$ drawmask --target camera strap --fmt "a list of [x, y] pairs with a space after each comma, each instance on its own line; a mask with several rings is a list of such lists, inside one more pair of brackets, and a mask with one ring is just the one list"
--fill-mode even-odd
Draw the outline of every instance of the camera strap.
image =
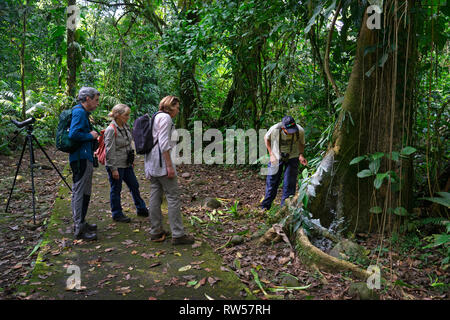
[[[120, 133], [123, 138], [126, 138], [127, 142], [128, 141], [127, 152], [134, 150], [131, 147], [131, 139], [129, 135], [128, 136], [128, 131], [126, 127], [125, 128], [125, 124], [123, 128], [125, 131], [125, 135], [123, 134], [122, 129], [121, 130], [119, 126], [118, 129]], [[130, 147], [129, 149], [128, 147], [129, 145]]]
[[[289, 156], [292, 151], [292, 147], [293, 147], [294, 140], [298, 142], [299, 140], [299, 134], [298, 130], [295, 134], [295, 136], [292, 136], [290, 146], [288, 155], [289, 153]], [[281, 158], [281, 135], [285, 133], [281, 131], [283, 130], [280, 127], [279, 132], [279, 144], [278, 142], [279, 148], [280, 156]]]

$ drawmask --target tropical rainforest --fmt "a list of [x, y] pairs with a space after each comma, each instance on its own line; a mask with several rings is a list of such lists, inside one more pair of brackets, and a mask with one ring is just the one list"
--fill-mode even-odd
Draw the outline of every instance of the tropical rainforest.
[[[108, 114], [115, 104], [124, 103], [131, 108], [130, 126], [141, 115], [155, 113], [163, 96], [176, 95], [180, 100], [180, 114], [174, 119], [175, 127], [193, 132], [195, 122], [202, 121], [202, 131], [214, 128], [225, 134], [227, 129], [268, 129], [288, 114], [305, 129], [305, 154], [309, 165], [299, 167], [297, 194], [281, 208], [276, 204], [268, 211], [263, 212], [257, 208], [264, 195], [265, 177], [257, 177], [260, 168], [267, 166], [268, 155], [248, 164], [218, 164], [182, 165], [187, 202], [206, 197], [189, 188], [189, 178], [223, 172], [213, 181], [201, 181], [198, 188], [212, 193], [219, 184], [243, 185], [256, 195], [243, 200], [239, 190], [226, 195], [213, 194], [226, 209], [185, 210], [185, 220], [197, 232], [217, 231], [220, 219], [229, 219], [228, 223], [255, 225], [261, 232], [256, 241], [251, 226], [236, 235], [236, 225], [228, 241], [216, 242], [220, 235], [211, 236], [213, 246], [257, 297], [293, 299], [346, 299], [357, 289], [344, 285], [338, 295], [325, 295], [324, 286], [338, 282], [335, 273], [364, 281], [371, 276], [368, 266], [381, 266], [381, 297], [387, 299], [448, 299], [450, 252], [450, 154], [449, 137], [450, 65], [449, 22], [450, 6], [443, 0], [159, 0], [1, 0], [0, 5], [0, 153], [2, 164], [2, 206], [6, 204], [24, 138], [11, 120], [23, 121], [32, 117], [36, 119], [33, 133], [44, 148], [54, 151], [51, 156], [61, 160], [61, 171], [68, 155], [55, 150], [55, 135], [61, 111], [74, 107], [78, 90], [83, 86], [94, 87], [100, 92], [100, 103], [91, 120], [98, 132], [108, 125]], [[2, 246], [0, 267], [13, 271], [0, 284], [0, 293], [6, 297], [20, 299], [31, 296], [18, 291], [17, 285], [32, 273], [38, 249], [58, 190], [54, 189], [38, 201], [50, 203], [40, 213], [40, 228], [22, 228], [25, 207], [29, 207], [31, 192], [22, 190], [27, 195], [12, 206], [16, 218], [2, 212]], [[279, 261], [277, 254], [288, 247], [296, 254], [278, 264], [289, 266], [284, 272], [302, 278], [293, 266], [303, 264], [317, 289], [294, 286], [272, 286], [273, 280], [262, 266], [251, 265], [244, 271], [242, 254], [236, 258], [236, 237], [275, 249], [266, 261]], [[22, 166], [23, 183], [29, 180], [28, 169]], [[242, 177], [247, 175], [256, 177], [251, 184]], [[53, 184], [61, 184], [60, 176], [54, 175]], [[236, 172], [225, 180], [226, 172]], [[17, 264], [27, 258], [30, 264]]]

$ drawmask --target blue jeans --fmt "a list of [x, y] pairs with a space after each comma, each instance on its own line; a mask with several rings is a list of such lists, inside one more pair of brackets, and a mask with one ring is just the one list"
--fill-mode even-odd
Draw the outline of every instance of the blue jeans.
[[119, 175], [119, 179], [113, 179], [111, 170], [107, 168], [108, 175], [111, 188], [110, 189], [110, 201], [112, 216], [114, 218], [121, 216], [123, 213], [121, 203], [121, 199], [122, 181], [124, 181], [128, 187], [130, 191], [135, 205], [138, 210], [146, 208], [146, 205], [143, 199], [141, 198], [139, 190], [139, 184], [135, 175], [133, 168], [131, 166], [127, 168], [118, 168]]
[[[276, 198], [277, 192], [283, 172], [284, 171], [283, 187], [281, 203], [283, 207], [285, 199], [292, 195], [295, 195], [297, 183], [297, 179], [299, 164], [299, 158], [292, 158], [287, 161], [279, 161], [279, 167], [277, 172], [272, 175], [267, 175], [266, 181], [265, 198], [261, 204], [261, 208], [269, 210], [271, 206], [274, 199]], [[268, 165], [269, 169], [269, 173], [272, 166], [270, 161]]]

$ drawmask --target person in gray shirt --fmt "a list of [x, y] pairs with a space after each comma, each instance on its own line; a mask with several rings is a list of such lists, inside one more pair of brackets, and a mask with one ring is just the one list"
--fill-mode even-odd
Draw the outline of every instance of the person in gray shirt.
[[146, 177], [150, 179], [151, 185], [151, 193], [149, 206], [149, 210], [151, 226], [150, 235], [152, 241], [161, 242], [165, 240], [167, 233], [163, 228], [161, 206], [163, 193], [165, 193], [168, 205], [168, 216], [172, 234], [172, 244], [176, 245], [181, 244], [191, 244], [195, 242], [192, 236], [185, 234], [180, 209], [180, 197], [176, 171], [174, 162], [172, 161], [170, 153], [175, 144], [171, 139], [172, 133], [175, 129], [172, 120], [179, 114], [179, 99], [174, 96], [167, 96], [160, 101], [159, 110], [162, 111], [155, 116], [153, 126], [153, 141], [157, 142], [150, 152], [145, 155], [145, 171]]
[[109, 116], [113, 119], [105, 131], [105, 147], [106, 159], [105, 164], [108, 174], [110, 185], [110, 202], [113, 221], [129, 223], [131, 219], [122, 212], [121, 200], [122, 180], [126, 183], [130, 191], [139, 216], [148, 216], [148, 210], [144, 201], [141, 197], [139, 190], [139, 185], [133, 169], [134, 163], [134, 150], [132, 147], [132, 134], [127, 124], [131, 110], [126, 104], [118, 104], [112, 108]]

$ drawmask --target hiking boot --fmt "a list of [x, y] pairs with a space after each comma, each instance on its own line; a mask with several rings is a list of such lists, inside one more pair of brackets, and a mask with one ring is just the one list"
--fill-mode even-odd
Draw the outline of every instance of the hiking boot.
[[85, 225], [86, 230], [91, 232], [93, 231], [97, 231], [97, 225], [95, 224], [90, 224], [86, 222], [86, 227]]
[[167, 233], [166, 231], [162, 231], [161, 233], [155, 235], [151, 235], [151, 241], [156, 242], [162, 242], [166, 239]]
[[189, 244], [193, 244], [195, 241], [194, 237], [193, 237], [189, 235], [183, 235], [183, 236], [175, 238], [172, 239], [172, 244], [175, 245]]
[[141, 217], [147, 217], [149, 216], [149, 212], [147, 208], [139, 208], [141, 209], [137, 209], [137, 215]]
[[86, 232], [82, 232], [76, 235], [75, 238], [78, 240], [83, 240], [90, 241], [97, 240], [97, 234], [93, 232], [92, 233], [87, 231]]
[[[95, 224], [90, 224], [86, 222], [84, 224], [85, 231], [92, 232], [98, 231], [97, 230], [97, 225]], [[74, 225], [73, 230], [74, 234], [76, 232], [76, 228]]]
[[75, 226], [75, 238], [78, 240], [84, 240], [88, 241], [97, 240], [97, 236], [95, 232], [93, 232], [89, 231], [86, 223], [82, 223], [77, 226]]
[[119, 222], [128, 223], [132, 220], [130, 218], [125, 215], [121, 214], [123, 215], [121, 215], [114, 217], [113, 218], [114, 221]]

